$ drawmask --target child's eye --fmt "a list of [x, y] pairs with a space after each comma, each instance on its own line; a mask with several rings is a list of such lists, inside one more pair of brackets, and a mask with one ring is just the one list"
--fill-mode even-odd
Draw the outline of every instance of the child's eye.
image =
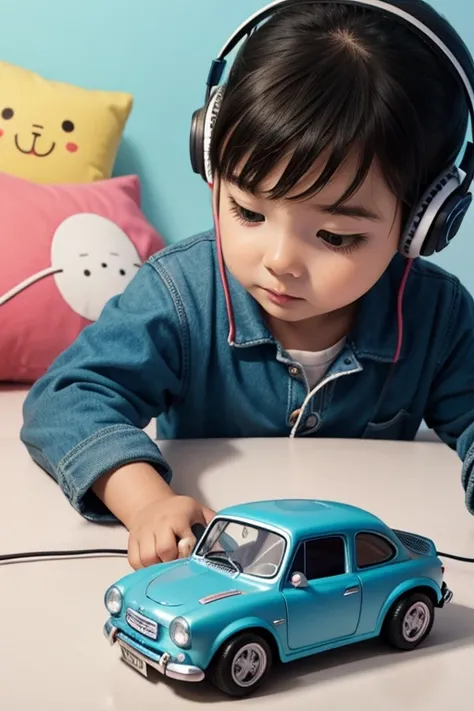
[[318, 238], [322, 240], [327, 246], [337, 251], [343, 251], [347, 252], [352, 251], [358, 247], [363, 245], [367, 240], [367, 236], [363, 234], [345, 235], [333, 233], [326, 230], [320, 230], [317, 234]]
[[260, 223], [265, 221], [265, 217], [260, 213], [247, 209], [241, 206], [231, 197], [231, 210], [236, 217], [241, 223], [246, 224], [255, 224]]

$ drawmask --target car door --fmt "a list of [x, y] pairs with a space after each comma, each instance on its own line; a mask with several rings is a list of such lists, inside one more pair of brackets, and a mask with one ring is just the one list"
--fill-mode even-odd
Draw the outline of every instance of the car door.
[[[309, 646], [325, 644], [354, 634], [357, 630], [361, 606], [361, 585], [358, 576], [350, 572], [349, 560], [346, 539], [341, 535], [328, 535], [302, 541], [290, 566], [282, 588], [287, 610], [287, 633], [289, 649], [295, 650]], [[295, 572], [304, 573], [308, 581], [307, 587], [294, 587], [290, 579]]]

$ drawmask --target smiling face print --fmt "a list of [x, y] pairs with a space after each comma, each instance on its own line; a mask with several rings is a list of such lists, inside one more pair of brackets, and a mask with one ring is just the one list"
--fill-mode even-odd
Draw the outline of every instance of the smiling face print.
[[47, 79], [30, 71], [0, 61], [0, 165], [6, 173], [37, 183], [82, 183], [110, 177], [121, 135], [122, 126], [131, 105], [126, 95], [89, 89]]
[[[58, 145], [61, 147], [60, 141], [53, 140], [52, 131], [43, 125], [38, 123], [32, 123], [30, 127], [26, 126], [24, 122], [20, 122], [23, 133], [17, 132], [13, 129], [10, 134], [10, 137], [13, 141], [15, 148], [22, 154], [39, 158], [45, 158], [51, 155]], [[11, 121], [14, 126], [15, 113], [14, 109], [10, 107], [4, 107], [0, 114], [2, 122], [6, 125]], [[61, 128], [66, 136], [73, 133], [75, 129], [75, 125], [73, 121], [66, 119], [61, 124]], [[65, 146], [66, 150], [73, 153], [77, 151], [78, 145], [72, 141], [68, 141]], [[0, 138], [5, 134], [5, 128], [0, 129]]]
[[9, 172], [39, 182], [48, 182], [42, 179], [44, 175], [58, 176], [50, 182], [67, 182], [61, 176], [73, 176], [85, 159], [81, 153], [87, 153], [87, 139], [81, 135], [84, 131], [80, 120], [75, 119], [73, 111], [68, 112], [67, 108], [45, 111], [45, 107], [27, 103], [30, 96], [14, 101], [3, 100], [4, 106], [0, 105], [0, 161], [9, 167]]

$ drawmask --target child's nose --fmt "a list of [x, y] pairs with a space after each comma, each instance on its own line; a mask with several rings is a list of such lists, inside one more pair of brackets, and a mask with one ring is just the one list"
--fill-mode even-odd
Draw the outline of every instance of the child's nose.
[[300, 277], [303, 272], [303, 265], [301, 256], [297, 241], [292, 235], [281, 236], [271, 241], [264, 256], [263, 263], [266, 268], [278, 276], [290, 275], [296, 278]]

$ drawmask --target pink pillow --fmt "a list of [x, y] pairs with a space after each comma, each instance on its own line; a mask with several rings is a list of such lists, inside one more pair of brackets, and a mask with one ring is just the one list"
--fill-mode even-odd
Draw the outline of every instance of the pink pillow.
[[84, 327], [97, 319], [107, 300], [123, 290], [146, 259], [164, 246], [163, 240], [146, 219], [140, 209], [140, 184], [137, 176], [128, 176], [82, 184], [44, 185], [31, 182], [0, 172], [1, 213], [0, 218], [0, 381], [31, 383], [42, 375], [56, 357], [70, 345]]

